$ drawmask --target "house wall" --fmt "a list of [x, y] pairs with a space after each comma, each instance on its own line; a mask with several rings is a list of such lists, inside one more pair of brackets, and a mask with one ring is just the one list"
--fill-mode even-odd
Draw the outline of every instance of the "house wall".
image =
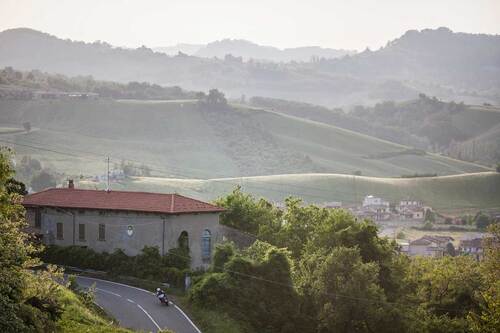
[[[113, 211], [83, 210], [59, 210], [48, 208], [40, 208], [42, 213], [40, 230], [43, 235], [43, 242], [48, 245], [54, 245], [67, 246], [71, 245], [86, 246], [100, 252], [112, 252], [116, 249], [122, 249], [127, 255], [136, 256], [145, 245], [158, 247], [161, 254], [165, 254], [169, 249], [177, 247], [180, 234], [185, 230], [188, 234], [192, 268], [208, 267], [209, 261], [202, 259], [202, 235], [205, 230], [209, 230], [211, 234], [211, 248], [213, 253], [214, 245], [223, 239], [219, 229], [219, 213], [213, 213], [169, 215]], [[35, 216], [34, 209], [28, 209], [26, 217], [31, 227], [35, 226]], [[104, 242], [98, 239], [99, 224], [105, 224], [105, 238]], [[79, 224], [85, 224], [85, 241], [79, 241]], [[58, 221], [63, 224], [63, 239], [57, 239], [57, 226]], [[130, 236], [127, 231], [129, 226], [132, 226], [133, 232]]]
[[425, 256], [438, 257], [442, 256], [442, 251], [439, 250], [429, 245], [414, 245], [410, 244], [408, 254], [411, 256]]

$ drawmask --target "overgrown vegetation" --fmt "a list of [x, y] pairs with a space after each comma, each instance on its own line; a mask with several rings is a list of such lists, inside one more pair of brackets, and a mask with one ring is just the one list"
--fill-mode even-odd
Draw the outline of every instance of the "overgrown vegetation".
[[[209, 272], [197, 279], [189, 293], [189, 300], [193, 306], [226, 315], [241, 324], [242, 331], [249, 332], [475, 332], [483, 331], [492, 332], [499, 319], [497, 296], [500, 291], [500, 286], [494, 278], [498, 279], [498, 267], [494, 268], [493, 261], [498, 259], [498, 243], [490, 242], [486, 251], [487, 258], [481, 263], [471, 257], [453, 256], [412, 260], [398, 253], [396, 244], [377, 235], [377, 227], [371, 222], [357, 220], [347, 212], [303, 205], [298, 199], [287, 199], [285, 210], [280, 210], [263, 199], [258, 200], [237, 190], [216, 202], [228, 209], [221, 217], [221, 223], [255, 234], [261, 239], [245, 250], [238, 250], [228, 243], [216, 246], [212, 267]], [[498, 241], [499, 231], [498, 224], [490, 229]]]
[[149, 280], [167, 282], [173, 286], [180, 288], [184, 288], [184, 278], [186, 273], [190, 272], [190, 265], [189, 252], [184, 249], [178, 248], [170, 249], [166, 256], [161, 256], [157, 247], [153, 247], [145, 246], [137, 256], [127, 256], [122, 250], [118, 249], [111, 253], [98, 253], [91, 249], [77, 246], [73, 246], [63, 247], [54, 245], [52, 246], [47, 246], [41, 254], [41, 259], [45, 262], [61, 265], [76, 267], [83, 269], [93, 269], [107, 272], [112, 276], [130, 276]]
[[10, 164], [11, 152], [1, 148], [0, 153], [0, 305], [0, 331], [8, 333], [19, 332], [91, 332], [126, 333], [131, 331], [119, 328], [107, 322], [93, 307], [92, 300], [82, 294], [78, 296], [65, 287], [62, 270], [50, 265], [43, 269], [39, 267], [40, 261], [34, 256], [41, 250], [22, 229], [26, 226], [24, 219], [24, 208], [20, 205], [21, 197], [25, 192], [24, 184], [12, 179], [12, 168]]

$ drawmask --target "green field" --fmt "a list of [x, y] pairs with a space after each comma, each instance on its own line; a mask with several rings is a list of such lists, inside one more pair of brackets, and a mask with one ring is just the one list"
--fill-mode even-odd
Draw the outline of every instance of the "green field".
[[431, 154], [408, 154], [409, 147], [392, 143], [329, 125], [267, 111], [237, 107], [227, 110], [201, 110], [193, 101], [179, 101], [168, 103], [141, 101], [117, 101], [103, 99], [99, 100], [68, 100], [0, 101], [0, 127], [20, 127], [23, 122], [30, 122], [35, 131], [28, 133], [7, 134], [0, 136], [1, 144], [11, 144], [20, 155], [28, 154], [39, 159], [46, 165], [66, 174], [91, 176], [105, 173], [104, 156], [111, 156], [112, 162], [118, 163], [123, 159], [150, 166], [154, 176], [198, 178], [232, 177], [297, 173], [331, 173], [350, 174], [358, 170], [365, 176], [392, 177], [417, 173], [435, 173], [445, 175], [490, 171], [486, 167]]
[[[364, 196], [370, 194], [380, 196], [394, 203], [402, 199], [410, 198], [420, 200], [442, 213], [453, 214], [468, 212], [475, 212], [482, 209], [500, 209], [500, 174], [492, 172], [481, 173], [425, 178], [399, 179], [341, 175], [337, 174], [296, 174], [203, 180], [189, 179], [174, 179], [147, 177], [138, 177], [125, 182], [112, 184], [112, 188], [142, 191], [167, 192], [176, 192], [204, 200], [211, 200], [228, 193], [236, 186], [241, 185], [244, 191], [277, 202], [282, 202], [288, 196], [302, 197], [306, 202], [319, 204], [332, 201], [341, 201], [344, 206], [360, 205]], [[98, 187], [103, 188], [104, 184], [82, 181], [79, 186], [91, 188]]]

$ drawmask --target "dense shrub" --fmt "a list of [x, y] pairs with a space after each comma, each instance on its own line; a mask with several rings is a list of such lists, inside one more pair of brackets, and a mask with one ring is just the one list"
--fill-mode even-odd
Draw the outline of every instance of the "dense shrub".
[[[189, 295], [190, 301], [199, 306], [218, 309], [229, 314], [233, 318], [252, 327], [254, 332], [293, 332], [300, 331], [300, 326], [299, 298], [292, 284], [289, 251], [258, 241], [253, 246], [242, 252], [238, 252], [230, 245], [219, 246], [216, 250], [218, 260], [218, 266], [214, 268], [216, 260], [215, 259], [210, 273], [205, 274], [190, 290]], [[221, 269], [221, 262], [226, 262]]]
[[121, 275], [160, 281], [165, 281], [176, 287], [183, 287], [185, 274], [190, 272], [189, 269], [190, 262], [189, 257], [182, 256], [180, 260], [174, 260], [176, 253], [182, 253], [186, 250], [173, 249], [165, 256], [161, 256], [157, 247], [152, 247], [146, 246], [142, 249], [141, 253], [134, 257], [126, 255], [121, 249], [116, 249], [113, 253], [109, 254], [105, 252], [98, 253], [91, 249], [77, 246], [62, 247], [53, 245], [47, 246], [41, 254], [41, 259], [45, 262], [85, 269], [91, 269], [105, 271], [114, 276]]

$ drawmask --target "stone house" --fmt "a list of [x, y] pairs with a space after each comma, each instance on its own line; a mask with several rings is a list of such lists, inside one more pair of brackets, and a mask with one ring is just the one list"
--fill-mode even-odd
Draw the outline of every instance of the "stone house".
[[463, 254], [471, 255], [472, 256], [477, 260], [482, 260], [484, 256], [483, 242], [483, 238], [474, 238], [472, 239], [464, 239], [460, 241], [459, 246], [459, 252]]
[[24, 199], [23, 204], [27, 211], [26, 216], [30, 229], [36, 231], [44, 244], [66, 246], [72, 245], [88, 247], [98, 252], [112, 252], [116, 249], [121, 249], [128, 255], [137, 255], [144, 246], [157, 246], [163, 256], [171, 248], [178, 247], [181, 243], [189, 247], [192, 268], [207, 267], [211, 260], [214, 244], [221, 241], [223, 237], [219, 227], [219, 215], [224, 209], [210, 204], [177, 194], [167, 194], [139, 192], [92, 190], [75, 189], [71, 180], [68, 188], [53, 188], [27, 195]]
[[452, 237], [444, 236], [430, 236], [426, 235], [409, 243], [408, 251], [408, 255], [413, 256], [421, 256], [442, 257], [446, 250], [447, 244], [452, 242], [454, 240]]

